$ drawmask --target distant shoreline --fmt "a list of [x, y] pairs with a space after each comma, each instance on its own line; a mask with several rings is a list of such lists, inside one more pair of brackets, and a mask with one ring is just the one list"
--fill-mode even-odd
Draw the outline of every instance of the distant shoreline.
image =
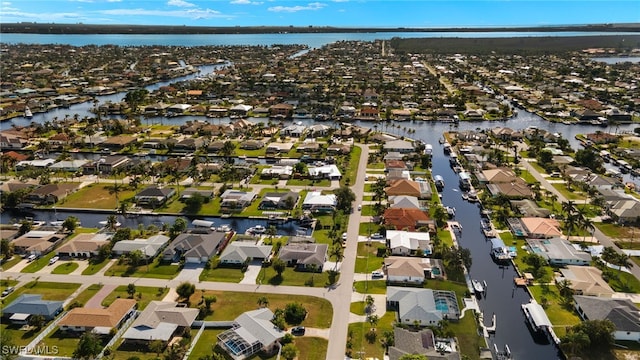
[[271, 34], [294, 33], [366, 33], [389, 32], [563, 32], [567, 31], [578, 32], [640, 32], [640, 23], [614, 24], [574, 25], [556, 26], [498, 27], [460, 27], [438, 28], [379, 28], [367, 27], [361, 28], [313, 26], [304, 27], [284, 26], [280, 27], [268, 26], [209, 27], [154, 25], [115, 25], [79, 24], [30, 23], [0, 23], [0, 33], [64, 34], [188, 34], [192, 35], [199, 34]]

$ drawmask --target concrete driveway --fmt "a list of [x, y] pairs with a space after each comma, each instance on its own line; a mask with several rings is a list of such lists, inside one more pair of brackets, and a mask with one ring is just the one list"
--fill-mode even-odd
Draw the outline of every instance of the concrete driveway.
[[199, 263], [185, 263], [183, 268], [180, 272], [175, 279], [181, 282], [187, 281], [195, 284], [199, 282], [199, 277], [201, 273], [204, 269], [205, 264]]
[[262, 262], [258, 260], [259, 261], [253, 260], [249, 265], [246, 272], [245, 271], [243, 279], [240, 282], [240, 284], [256, 284], [256, 281], [262, 269]]

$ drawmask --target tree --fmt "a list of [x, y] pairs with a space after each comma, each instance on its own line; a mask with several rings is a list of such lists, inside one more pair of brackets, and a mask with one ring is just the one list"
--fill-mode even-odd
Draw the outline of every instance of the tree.
[[382, 344], [386, 351], [390, 346], [393, 346], [395, 342], [395, 338], [394, 333], [392, 330], [386, 330], [382, 333], [382, 337], [380, 339], [381, 344]]
[[227, 160], [227, 162], [231, 162], [231, 156], [235, 151], [235, 145], [233, 142], [229, 141], [225, 141], [220, 151], [223, 157], [224, 156]]
[[[2, 344], [3, 349], [11, 349], [16, 346], [14, 342], [10, 332], [6, 331], [0, 331], [0, 344]], [[18, 351], [0, 351], [0, 360], [15, 360], [18, 356]]]
[[163, 341], [159, 340], [154, 340], [150, 342], [148, 346], [149, 350], [155, 353], [156, 355], [157, 358], [164, 349], [165, 345]]
[[131, 283], [127, 285], [127, 292], [129, 296], [129, 298], [133, 298], [136, 292], [136, 288], [135, 284]]
[[118, 223], [117, 218], [115, 215], [110, 215], [107, 217], [106, 224], [106, 228], [112, 231], [115, 231], [116, 228]]
[[578, 165], [588, 168], [595, 172], [600, 172], [602, 167], [602, 158], [596, 152], [589, 148], [585, 149], [581, 149], [575, 152], [575, 160]]
[[194, 214], [198, 213], [201, 209], [205, 201], [204, 197], [198, 193], [195, 193], [185, 200], [185, 205], [184, 211], [187, 213]]
[[7, 239], [2, 239], [0, 242], [0, 253], [3, 257], [6, 260], [10, 259], [13, 256], [14, 252], [14, 246], [12, 242]]
[[73, 216], [68, 216], [65, 220], [62, 225], [63, 229], [67, 230], [69, 232], [73, 233], [77, 227], [79, 221], [77, 217]]
[[264, 296], [263, 296], [259, 298], [257, 302], [259, 306], [259, 307], [263, 308], [268, 306], [269, 302], [269, 300]]
[[174, 237], [181, 233], [185, 231], [187, 227], [187, 222], [184, 218], [180, 217], [178, 217], [174, 222], [173, 226], [172, 226], [170, 231], [171, 235], [171, 237]]
[[93, 359], [101, 352], [102, 348], [101, 342], [97, 335], [91, 332], [85, 332], [80, 338], [77, 346], [73, 354], [73, 358], [78, 359]]
[[566, 336], [562, 339], [561, 344], [565, 344], [570, 349], [577, 352], [577, 353], [607, 350], [613, 345], [614, 341], [613, 332], [616, 330], [614, 324], [609, 320], [587, 320], [569, 328]]
[[286, 267], [286, 263], [282, 260], [278, 258], [275, 258], [272, 263], [272, 267], [279, 277], [283, 275], [281, 274], [285, 271]]
[[130, 266], [135, 267], [136, 267], [145, 256], [140, 249], [135, 249], [137, 250], [130, 251], [127, 255], [127, 257], [129, 261]]
[[307, 315], [307, 311], [304, 306], [300, 303], [289, 303], [285, 306], [284, 315], [286, 322], [293, 325], [297, 325], [301, 323], [305, 319]]
[[283, 358], [287, 360], [291, 360], [295, 359], [298, 353], [298, 349], [296, 347], [293, 343], [289, 343], [282, 347], [281, 354]]
[[371, 295], [367, 295], [365, 299], [366, 308], [366, 312], [369, 313], [371, 312], [375, 301], [373, 297]]
[[337, 201], [337, 209], [342, 210], [346, 212], [350, 212], [352, 207], [352, 203], [355, 199], [355, 195], [350, 188], [345, 186], [341, 186], [340, 188], [334, 190], [334, 194], [336, 195]]
[[29, 325], [36, 328], [38, 330], [40, 330], [44, 324], [45, 324], [46, 320], [43, 315], [36, 314], [29, 317], [28, 322]]
[[189, 300], [190, 296], [194, 294], [195, 292], [195, 285], [188, 282], [184, 282], [180, 284], [179, 284], [177, 288], [176, 287], [176, 292], [180, 297], [182, 299]]

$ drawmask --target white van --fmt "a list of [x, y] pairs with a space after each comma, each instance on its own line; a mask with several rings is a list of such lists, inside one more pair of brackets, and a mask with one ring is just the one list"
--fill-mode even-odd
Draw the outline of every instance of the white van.
[[27, 257], [27, 262], [31, 262], [35, 260], [38, 257], [34, 254], [32, 254]]

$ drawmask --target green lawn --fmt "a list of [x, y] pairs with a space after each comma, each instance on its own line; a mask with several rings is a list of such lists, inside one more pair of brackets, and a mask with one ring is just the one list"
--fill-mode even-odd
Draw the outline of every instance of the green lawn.
[[244, 274], [239, 267], [237, 268], [218, 267], [213, 269], [205, 270], [201, 273], [200, 280], [201, 281], [227, 282], [238, 283], [244, 278]]
[[614, 269], [608, 268], [603, 271], [603, 276], [606, 276], [608, 283], [614, 291], [619, 292], [636, 293], [640, 293], [640, 281], [631, 274], [621, 271]]
[[529, 184], [533, 184], [537, 182], [538, 182], [531, 173], [526, 170], [521, 170], [520, 176], [523, 180]]
[[107, 258], [102, 261], [98, 263], [94, 263], [90, 260], [89, 265], [84, 271], [83, 269], [82, 275], [93, 275], [100, 271], [102, 269], [109, 263], [110, 260], [111, 259]]
[[383, 256], [386, 250], [386, 247], [384, 243], [376, 242], [371, 242], [370, 246], [367, 242], [359, 242], [355, 267], [355, 273], [369, 273], [382, 267], [384, 259]]
[[[217, 342], [217, 336], [221, 333], [227, 329], [219, 329], [205, 328], [198, 341], [195, 345], [191, 353], [190, 358], [193, 359], [199, 359], [207, 355], [211, 356], [214, 347]], [[194, 329], [193, 333], [198, 332]]]
[[558, 336], [563, 336], [566, 328], [580, 323], [581, 319], [576, 313], [572, 304], [563, 304], [558, 288], [554, 285], [542, 286], [535, 285], [537, 286], [529, 286], [529, 289], [538, 303], [542, 304], [549, 319], [554, 326], [554, 330]]
[[615, 239], [620, 238], [626, 238], [628, 239], [635, 238], [640, 240], [640, 228], [638, 227], [621, 226], [613, 223], [595, 223], [596, 227], [600, 230], [606, 235], [610, 237]]
[[81, 284], [44, 282], [38, 281], [32, 281], [17, 289], [11, 294], [2, 300], [3, 306], [9, 304], [22, 294], [38, 294], [42, 295], [43, 300], [51, 300], [62, 301], [67, 299], [74, 291], [80, 287]]
[[74, 302], [77, 302], [83, 306], [89, 300], [104, 286], [101, 284], [92, 284], [78, 295], [74, 300]]
[[365, 294], [386, 294], [387, 289], [386, 280], [369, 280], [367, 281], [358, 281], [354, 282], [354, 287], [357, 292]]
[[319, 187], [328, 187], [331, 185], [331, 181], [327, 179], [316, 180], [306, 179], [291, 179], [287, 181], [287, 185], [290, 186], [298, 186]]
[[[376, 339], [371, 342], [364, 337], [371, 327], [369, 323], [363, 322], [349, 324], [348, 331], [350, 338], [347, 342], [348, 347], [350, 343], [352, 348], [346, 348], [347, 354], [351, 354], [351, 357], [369, 358], [374, 357], [374, 358], [383, 359], [384, 349], [379, 340], [381, 334], [382, 334], [386, 331], [393, 331], [393, 325], [395, 318], [395, 312], [390, 311], [380, 318], [376, 327], [376, 331], [378, 335]], [[364, 354], [359, 354], [360, 350], [364, 352]]]
[[[116, 196], [112, 191], [113, 184], [99, 183], [101, 184], [91, 184], [71, 194], [59, 202], [56, 206], [75, 208], [84, 208], [107, 209], [111, 210], [116, 208], [117, 205]], [[122, 186], [122, 190], [117, 194], [120, 202], [133, 198], [135, 195], [136, 191], [132, 190], [127, 186]]]
[[9, 279], [3, 279], [1, 280], [0, 281], [0, 291], [4, 291], [7, 287], [14, 286], [18, 284], [18, 281]]
[[[280, 277], [272, 267], [264, 267], [261, 271], [257, 278], [257, 284], [264, 284], [280, 285], [293, 286], [323, 287], [330, 285], [329, 272], [316, 273], [310, 272], [296, 271], [291, 267], [287, 267]], [[339, 278], [335, 278], [336, 282]]]
[[213, 313], [207, 316], [205, 320], [220, 321], [232, 320], [244, 312], [258, 308], [258, 298], [265, 297], [268, 301], [268, 308], [274, 311], [278, 308], [284, 309], [287, 303], [297, 302], [303, 304], [308, 313], [306, 318], [301, 325], [305, 326], [321, 328], [330, 328], [333, 314], [332, 306], [328, 300], [310, 296], [301, 296], [278, 294], [271, 294], [255, 292], [247, 293], [243, 292], [221, 291], [207, 291], [203, 292], [197, 289], [190, 299], [191, 306], [196, 306], [203, 296], [214, 296], [218, 299], [212, 306]]
[[79, 266], [77, 262], [66, 262], [68, 263], [61, 264], [56, 267], [51, 273], [54, 274], [69, 274], [78, 268]]
[[478, 335], [477, 324], [475, 316], [472, 311], [467, 311], [462, 319], [456, 322], [453, 321], [449, 323], [449, 327], [454, 333], [460, 347], [460, 351], [464, 358], [471, 360], [475, 360], [479, 359], [479, 348], [485, 347], [484, 339]]
[[369, 236], [371, 234], [375, 233], [380, 232], [382, 226], [378, 224], [371, 222], [367, 222], [369, 223], [360, 223], [359, 228], [359, 235], [365, 236]]
[[9, 269], [15, 265], [23, 259], [20, 256], [16, 255], [15, 254], [12, 258], [7, 261], [3, 262], [1, 266], [2, 270], [5, 271]]
[[376, 214], [374, 210], [374, 206], [372, 205], [364, 205], [363, 207], [362, 205], [361, 215], [364, 216], [375, 216]]
[[28, 264], [25, 268], [23, 268], [21, 272], [24, 273], [34, 273], [42, 269], [49, 264], [49, 260], [55, 256], [55, 251], [54, 253], [53, 251], [48, 254], [37, 259]]
[[553, 183], [552, 186], [560, 192], [563, 196], [569, 200], [582, 200], [586, 199], [586, 197], [580, 193], [573, 191], [569, 191], [564, 183]]
[[305, 336], [303, 337], [295, 337], [294, 343], [298, 350], [297, 360], [323, 360], [326, 358], [326, 354], [328, 346], [328, 341], [325, 339], [314, 337]]
[[151, 263], [148, 266], [144, 263], [136, 267], [132, 267], [125, 263], [121, 264], [115, 263], [105, 272], [106, 276], [137, 277], [146, 278], [150, 278], [171, 279], [175, 277], [180, 270], [180, 265], [167, 264], [160, 262], [160, 256]]
[[[138, 300], [138, 310], [143, 310], [147, 306], [150, 301], [155, 300], [162, 300], [169, 290], [168, 288], [160, 288], [140, 286], [136, 286], [136, 295], [133, 297]], [[121, 285], [116, 288], [108, 295], [105, 298], [102, 302], [102, 306], [108, 306], [117, 298], [129, 298], [129, 294], [127, 292], [128, 285]], [[141, 297], [137, 296], [141, 293]]]
[[57, 326], [55, 330], [47, 337], [43, 340], [44, 344], [52, 344], [57, 346], [58, 352], [56, 355], [59, 356], [72, 357], [73, 353], [76, 349], [79, 342], [79, 336], [73, 334], [69, 334], [61, 331]]
[[350, 312], [359, 315], [364, 315], [366, 314], [365, 309], [366, 311], [366, 303], [363, 301], [355, 301], [357, 302], [352, 302], [350, 305]]
[[[343, 175], [340, 181], [340, 185], [346, 185], [348, 179], [349, 186], [354, 185], [358, 169], [359, 162], [362, 150], [359, 146], [353, 146], [351, 151], [348, 156], [348, 165], [343, 173]], [[343, 165], [347, 159], [346, 157], [343, 157], [341, 165]]]

